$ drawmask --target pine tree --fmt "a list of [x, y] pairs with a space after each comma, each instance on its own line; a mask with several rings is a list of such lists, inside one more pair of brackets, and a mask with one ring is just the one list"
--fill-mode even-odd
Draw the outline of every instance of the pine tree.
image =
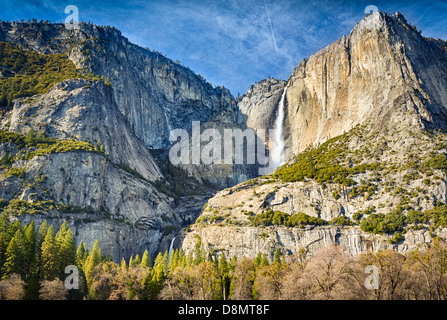
[[174, 249], [172, 253], [171, 252], [171, 257], [169, 262], [169, 266], [168, 267], [170, 272], [172, 272], [179, 264], [179, 251], [178, 249]]
[[39, 130], [35, 139], [36, 143], [40, 143], [44, 141], [45, 139], [45, 137], [42, 131], [40, 130]]
[[121, 265], [119, 266], [121, 266], [121, 270], [125, 272], [129, 271], [128, 270], [127, 264], [124, 258], [124, 256], [121, 261]]
[[8, 277], [14, 273], [19, 274], [22, 276], [24, 275], [25, 263], [25, 237], [24, 233], [23, 228], [19, 228], [14, 235], [8, 245], [5, 256], [5, 264], [3, 265], [2, 276], [3, 280]]
[[0, 234], [6, 234], [11, 224], [10, 222], [9, 215], [5, 212], [3, 212], [0, 216]]
[[262, 261], [262, 256], [260, 252], [258, 252], [257, 256], [254, 261], [254, 265], [257, 267], [261, 265]]
[[150, 269], [151, 267], [151, 261], [150, 256], [147, 250], [145, 250], [142, 257], [141, 261], [141, 265], [146, 268]]
[[[37, 268], [36, 263], [36, 257], [37, 239], [37, 235], [35, 227], [34, 221], [30, 221], [32, 222], [25, 228], [25, 267], [26, 267], [25, 271], [28, 275], [29, 274], [33, 273]], [[26, 279], [24, 279], [25, 281], [26, 283]]]
[[60, 276], [61, 274], [60, 280], [65, 275], [64, 271], [67, 266], [76, 264], [76, 251], [75, 240], [72, 233], [70, 228], [68, 228], [60, 235], [60, 239], [57, 239], [59, 252], [60, 266]]
[[6, 152], [4, 153], [3, 154], [0, 161], [1, 165], [8, 165], [8, 155]]
[[14, 155], [13, 157], [12, 153], [9, 153], [7, 159], [7, 163], [11, 165], [12, 163], [13, 165], [14, 159]]
[[25, 142], [27, 145], [28, 146], [33, 146], [35, 142], [35, 133], [32, 127], [28, 132], [25, 138]]
[[102, 260], [102, 255], [101, 250], [99, 247], [98, 240], [96, 240], [92, 248], [86, 261], [84, 270], [86, 278], [87, 283], [90, 287], [94, 269]]
[[56, 241], [54, 233], [54, 227], [51, 225], [46, 233], [41, 249], [41, 265], [40, 269], [41, 275], [42, 280], [47, 280], [52, 281], [58, 276], [59, 272], [58, 254], [57, 250], [58, 250]]
[[230, 291], [231, 279], [230, 275], [229, 274], [229, 267], [225, 256], [222, 252], [218, 260], [218, 268], [220, 276], [222, 289], [222, 296], [224, 300], [227, 300], [228, 295]]
[[273, 262], [279, 264], [282, 262], [280, 260], [281, 256], [281, 255], [279, 250], [278, 248], [275, 250]]
[[9, 216], [6, 212], [3, 212], [0, 216], [0, 280], [2, 277], [2, 268], [4, 264], [6, 261], [6, 256], [5, 258], [7, 248], [10, 241], [8, 237], [8, 231], [10, 227], [10, 223]]
[[263, 254], [262, 259], [260, 266], [262, 267], [263, 266], [268, 266], [269, 264], [269, 262], [266, 254]]
[[199, 240], [195, 246], [194, 252], [194, 256], [193, 263], [196, 265], [200, 264], [200, 263], [205, 261], [205, 251], [200, 241]]
[[40, 247], [44, 240], [49, 228], [46, 220], [44, 220], [44, 222], [39, 226], [38, 233], [38, 246]]
[[133, 268], [134, 267], [135, 267], [141, 263], [141, 261], [139, 255], [138, 253], [133, 260], [131, 265], [129, 262], [129, 267]]
[[84, 242], [82, 241], [81, 241], [78, 246], [77, 250], [76, 251], [76, 259], [75, 257], [76, 266], [83, 271], [85, 262], [88, 256], [88, 251], [86, 246]]
[[28, 148], [25, 154], [25, 160], [30, 160], [31, 158], [31, 153], [29, 149]]

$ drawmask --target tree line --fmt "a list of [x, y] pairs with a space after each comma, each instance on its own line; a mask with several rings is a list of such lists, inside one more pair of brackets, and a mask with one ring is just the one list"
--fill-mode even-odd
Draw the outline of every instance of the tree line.
[[[12, 222], [4, 212], [0, 217], [0, 299], [91, 299], [104, 300], [108, 299], [127, 300], [141, 299], [210, 300], [284, 299], [289, 300], [373, 299], [384, 300], [445, 300], [447, 296], [447, 243], [439, 237], [424, 248], [403, 254], [392, 250], [369, 252], [356, 256], [349, 255], [341, 245], [330, 245], [323, 247], [312, 256], [303, 248], [297, 255], [284, 257], [278, 249], [271, 260], [266, 254], [259, 254], [255, 257], [230, 258], [221, 253], [206, 252], [199, 238], [192, 252], [187, 254], [181, 249], [176, 249], [171, 252], [158, 253], [153, 262], [147, 250], [141, 255], [131, 256], [129, 260], [123, 259], [118, 263], [103, 255], [97, 240], [89, 251], [82, 241], [76, 248], [73, 234], [64, 221], [58, 231], [44, 221], [37, 229], [33, 221], [23, 227], [19, 221]], [[71, 264], [79, 269], [79, 285], [77, 289], [67, 289], [64, 282], [67, 276], [64, 269]], [[378, 287], [371, 289], [366, 283], [372, 275], [366, 272], [368, 266], [376, 266]]]

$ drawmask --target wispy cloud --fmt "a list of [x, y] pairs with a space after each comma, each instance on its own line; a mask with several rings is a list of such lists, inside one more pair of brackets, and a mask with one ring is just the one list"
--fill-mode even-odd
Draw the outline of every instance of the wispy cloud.
[[392, 1], [376, 0], [367, 3], [351, 0], [208, 0], [132, 0], [128, 1], [112, 0], [106, 1], [84, 0], [71, 1], [65, 4], [57, 0], [34, 1], [30, 0], [15, 1], [7, 0], [0, 14], [0, 19], [25, 19], [32, 18], [57, 21], [63, 21], [65, 5], [74, 4], [78, 6], [81, 21], [91, 21], [98, 24], [115, 26], [134, 43], [160, 51], [172, 59], [177, 59], [216, 85], [225, 85], [235, 94], [245, 92], [250, 84], [270, 76], [285, 79], [289, 77], [295, 67], [305, 58], [336, 40], [344, 34], [348, 34], [352, 28], [364, 15], [364, 8], [370, 4], [376, 5], [380, 10], [390, 12], [401, 11], [411, 23], [415, 24], [424, 31], [424, 35], [436, 37], [447, 38], [447, 28], [446, 23], [447, 5], [444, 1], [428, 4], [421, 0], [415, 0], [411, 2], [396, 0]]

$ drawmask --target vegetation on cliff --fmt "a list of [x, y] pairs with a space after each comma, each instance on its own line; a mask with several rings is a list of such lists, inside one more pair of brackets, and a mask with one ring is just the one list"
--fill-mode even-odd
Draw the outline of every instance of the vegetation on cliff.
[[[9, 152], [5, 152], [0, 160], [2, 168], [8, 168], [17, 160], [29, 160], [35, 157], [53, 153], [76, 152], [82, 151], [87, 152], [92, 152], [105, 154], [103, 146], [94, 145], [90, 142], [71, 139], [59, 139], [48, 137], [40, 131], [36, 135], [32, 127], [26, 135], [19, 133], [0, 130], [0, 144], [14, 144], [18, 151], [14, 156]], [[21, 169], [16, 168], [12, 168], [8, 171], [10, 175], [19, 175]], [[16, 170], [12, 172], [11, 170]]]
[[80, 78], [94, 80], [100, 80], [96, 77], [91, 74], [85, 74], [76, 69], [75, 65], [64, 54], [49, 54], [45, 55], [29, 50], [24, 50], [18, 46], [7, 42], [0, 41], [0, 111], [11, 109], [13, 100], [22, 97], [28, 97], [46, 92], [55, 84], [64, 80]]

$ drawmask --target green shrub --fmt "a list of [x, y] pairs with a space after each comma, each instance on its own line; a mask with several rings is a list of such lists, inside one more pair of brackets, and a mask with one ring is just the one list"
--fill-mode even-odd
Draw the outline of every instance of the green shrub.
[[18, 216], [24, 214], [42, 214], [46, 212], [56, 210], [63, 213], [95, 213], [94, 209], [90, 207], [83, 208], [76, 206], [61, 204], [56, 203], [54, 200], [36, 201], [31, 203], [26, 201], [15, 198], [5, 204], [3, 201], [1, 208], [9, 214]]
[[406, 216], [396, 211], [386, 214], [387, 215], [381, 214], [372, 214], [367, 217], [363, 218], [360, 224], [360, 229], [366, 232], [378, 234], [391, 233], [397, 231], [403, 231], [404, 229]]
[[342, 226], [353, 226], [354, 224], [349, 218], [343, 215], [333, 219], [330, 223], [331, 224]]
[[353, 129], [351, 132], [332, 139], [315, 149], [309, 149], [298, 155], [290, 165], [286, 165], [278, 168], [272, 176], [275, 179], [279, 179], [285, 182], [289, 182], [304, 181], [306, 178], [315, 180], [321, 184], [328, 183], [337, 183], [349, 187], [357, 184], [352, 178], [351, 180], [351, 175], [363, 173], [370, 171], [374, 172], [383, 169], [379, 163], [364, 164], [352, 167], [348, 166], [344, 166], [340, 164], [346, 157], [346, 149], [345, 142], [349, 139], [350, 135], [355, 134], [357, 129]]
[[253, 226], [259, 226], [282, 225], [288, 227], [296, 227], [302, 225], [312, 225], [319, 226], [327, 224], [327, 222], [320, 218], [312, 217], [303, 213], [292, 214], [292, 215], [285, 213], [279, 211], [275, 212], [272, 209], [267, 211], [250, 217], [249, 218]]
[[6, 42], [0, 41], [0, 63], [6, 76], [0, 78], [0, 109], [11, 109], [13, 100], [22, 97], [27, 97], [46, 92], [55, 84], [64, 80], [81, 78], [93, 80], [92, 76], [86, 75], [77, 70], [73, 62], [68, 59], [64, 54], [49, 54], [43, 55], [31, 50], [24, 50], [13, 44]]
[[389, 241], [388, 242], [392, 244], [396, 244], [404, 240], [404, 236], [399, 232], [395, 232], [392, 238], [387, 240]]
[[447, 205], [441, 204], [435, 208], [422, 212], [413, 210], [409, 210], [406, 216], [402, 214], [404, 207], [398, 207], [393, 211], [385, 215], [383, 214], [372, 214], [362, 219], [360, 226], [361, 230], [372, 233], [379, 234], [398, 232], [402, 232], [407, 224], [425, 224], [432, 223], [431, 227], [435, 229], [440, 227], [447, 228]]
[[18, 177], [19, 178], [24, 178], [26, 170], [22, 168], [13, 167], [11, 168], [3, 175], [7, 178], [14, 176]]
[[428, 223], [430, 219], [428, 215], [422, 212], [413, 210], [410, 210], [407, 214], [405, 223], [406, 222], [408, 224], [424, 224]]

